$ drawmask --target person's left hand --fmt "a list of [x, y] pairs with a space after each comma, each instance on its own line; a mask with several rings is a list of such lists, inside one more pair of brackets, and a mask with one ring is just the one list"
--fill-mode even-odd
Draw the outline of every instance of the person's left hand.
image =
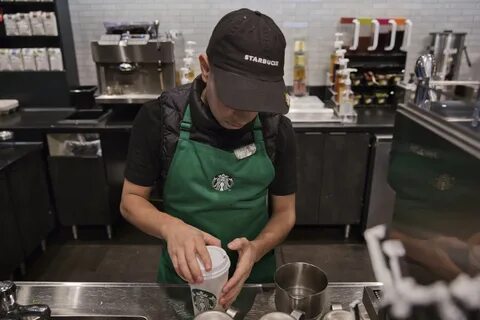
[[219, 303], [226, 309], [233, 303], [239, 294], [246, 280], [247, 280], [256, 261], [257, 253], [254, 244], [246, 238], [237, 238], [228, 244], [228, 249], [238, 251], [239, 255], [238, 262], [234, 273], [222, 290], [222, 295]]

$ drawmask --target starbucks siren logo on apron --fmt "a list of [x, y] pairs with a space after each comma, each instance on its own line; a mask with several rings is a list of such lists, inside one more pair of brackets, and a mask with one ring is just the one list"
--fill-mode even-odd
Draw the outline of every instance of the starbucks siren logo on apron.
[[203, 312], [214, 309], [217, 304], [217, 298], [211, 293], [210, 292], [198, 289], [192, 289], [192, 293], [193, 301], [195, 307], [199, 312]]
[[231, 189], [234, 183], [233, 178], [225, 174], [220, 174], [216, 176], [215, 176], [212, 181], [212, 186], [215, 190], [223, 192]]

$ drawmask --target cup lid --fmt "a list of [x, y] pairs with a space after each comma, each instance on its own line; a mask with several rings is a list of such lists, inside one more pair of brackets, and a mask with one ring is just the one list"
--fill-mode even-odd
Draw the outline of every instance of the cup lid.
[[230, 265], [230, 260], [225, 250], [219, 247], [213, 246], [207, 246], [207, 249], [210, 255], [211, 260], [212, 264], [212, 269], [208, 272], [206, 271], [204, 265], [197, 255], [197, 260], [199, 264], [204, 279], [211, 279], [217, 277], [225, 272], [228, 272]]

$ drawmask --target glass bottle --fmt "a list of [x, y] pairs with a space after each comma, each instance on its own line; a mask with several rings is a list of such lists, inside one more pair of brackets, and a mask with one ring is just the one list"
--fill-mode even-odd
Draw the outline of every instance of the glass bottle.
[[293, 70], [293, 94], [296, 96], [306, 96], [308, 92], [307, 90], [306, 71], [306, 59], [305, 40], [296, 40], [294, 44], [294, 63]]

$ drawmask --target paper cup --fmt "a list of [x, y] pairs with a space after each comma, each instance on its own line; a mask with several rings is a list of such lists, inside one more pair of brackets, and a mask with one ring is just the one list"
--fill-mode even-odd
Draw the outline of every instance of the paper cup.
[[223, 310], [222, 306], [217, 302], [220, 298], [222, 289], [228, 280], [228, 273], [230, 266], [230, 261], [228, 256], [222, 248], [213, 246], [206, 246], [212, 262], [212, 268], [210, 272], [206, 272], [203, 264], [197, 257], [204, 281], [199, 284], [190, 284], [192, 300], [195, 315], [210, 310]]

